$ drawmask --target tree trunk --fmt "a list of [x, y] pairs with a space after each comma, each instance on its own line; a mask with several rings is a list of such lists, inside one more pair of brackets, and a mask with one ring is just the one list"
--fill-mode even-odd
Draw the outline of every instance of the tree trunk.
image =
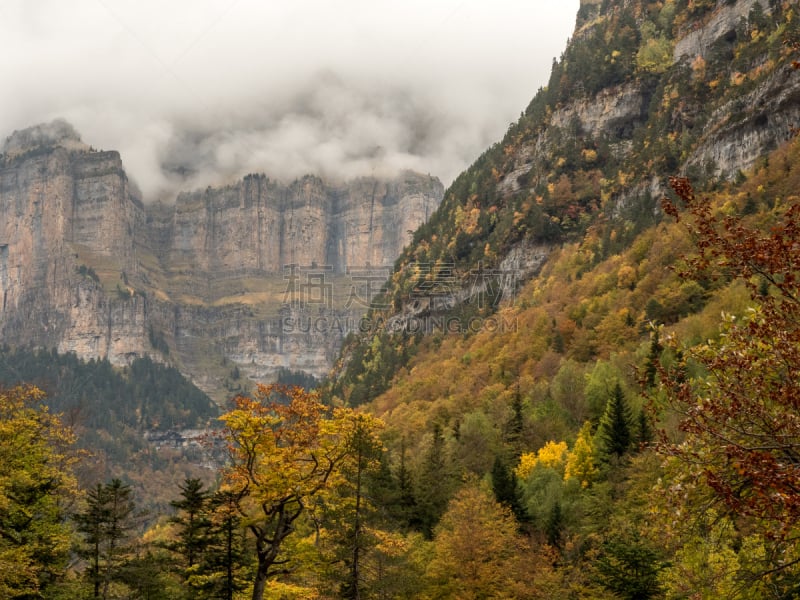
[[267, 578], [267, 574], [269, 566], [269, 563], [259, 557], [259, 562], [254, 582], [252, 600], [263, 600]]

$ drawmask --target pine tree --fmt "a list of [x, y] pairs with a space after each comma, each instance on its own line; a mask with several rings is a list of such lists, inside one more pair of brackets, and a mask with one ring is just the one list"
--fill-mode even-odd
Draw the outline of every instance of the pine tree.
[[431, 444], [423, 459], [417, 479], [415, 488], [416, 508], [416, 518], [422, 532], [429, 540], [432, 536], [434, 528], [445, 511], [452, 492], [452, 479], [445, 451], [445, 441], [441, 426], [436, 423], [433, 430], [433, 435]]
[[506, 425], [506, 431], [505, 440], [511, 449], [514, 458], [518, 459], [521, 453], [521, 443], [524, 426], [524, 420], [522, 396], [520, 392], [519, 382], [517, 382], [514, 395], [511, 404], [511, 415]]
[[607, 454], [620, 458], [630, 447], [633, 441], [630, 410], [627, 404], [621, 385], [617, 382], [608, 400], [605, 411], [598, 429], [598, 435]]
[[246, 562], [245, 533], [241, 526], [241, 519], [238, 506], [238, 498], [233, 492], [222, 490], [215, 493], [208, 500], [209, 513], [208, 518], [209, 525], [206, 534], [205, 546], [197, 564], [193, 568], [187, 580], [193, 598], [231, 600], [235, 597], [236, 593], [246, 588], [246, 584], [243, 574]]
[[664, 566], [657, 552], [637, 538], [631, 539], [616, 538], [606, 541], [600, 554], [594, 565], [597, 581], [617, 597], [627, 600], [646, 600], [660, 596], [661, 590], [658, 574]]
[[529, 520], [528, 514], [523, 506], [520, 498], [520, 494], [517, 477], [513, 470], [509, 469], [499, 456], [494, 461], [491, 473], [492, 485], [492, 489], [497, 502], [511, 509], [518, 522], [523, 523]]
[[334, 491], [335, 501], [324, 503], [325, 509], [323, 519], [329, 532], [333, 550], [333, 562], [344, 565], [345, 569], [339, 576], [339, 598], [358, 600], [364, 596], [364, 592], [369, 583], [363, 566], [369, 552], [377, 544], [369, 525], [375, 521], [375, 511], [367, 492], [368, 476], [379, 469], [383, 447], [376, 434], [378, 426], [374, 419], [365, 414], [359, 414], [354, 421], [352, 429], [349, 433], [348, 458], [342, 463], [340, 480]]
[[408, 468], [406, 462], [406, 455], [405, 440], [402, 441], [401, 447], [400, 462], [398, 467], [396, 476], [398, 493], [398, 500], [396, 510], [394, 511], [398, 519], [406, 528], [415, 527], [419, 527], [420, 523], [416, 522], [416, 499], [414, 494], [412, 474]]
[[203, 484], [199, 479], [189, 478], [180, 487], [182, 499], [169, 503], [180, 512], [172, 520], [179, 528], [179, 537], [180, 549], [185, 558], [188, 568], [196, 563], [204, 545], [204, 537], [209, 524], [209, 520], [206, 511], [209, 498], [209, 493], [203, 489]]
[[84, 545], [78, 553], [89, 561], [87, 575], [93, 587], [93, 597], [98, 598], [107, 598], [110, 583], [120, 578], [124, 564], [130, 549], [127, 543], [133, 524], [133, 516], [135, 507], [130, 486], [124, 484], [117, 478], [106, 484], [99, 484], [87, 493], [87, 508], [74, 516], [78, 531], [84, 535]]
[[181, 556], [183, 564], [182, 578], [186, 580], [191, 570], [201, 559], [202, 554], [208, 543], [209, 528], [211, 524], [208, 512], [209, 493], [203, 489], [203, 484], [199, 479], [187, 478], [180, 487], [181, 493], [181, 499], [170, 503], [178, 512], [170, 521], [176, 525], [178, 530], [176, 542], [169, 548]]
[[652, 428], [646, 412], [643, 408], [638, 415], [638, 419], [636, 435], [636, 441], [641, 449], [645, 447], [653, 441], [654, 436]]
[[659, 329], [655, 328], [651, 336], [650, 346], [644, 376], [644, 383], [647, 388], [653, 388], [656, 384], [659, 364], [661, 355], [664, 349], [660, 342]]

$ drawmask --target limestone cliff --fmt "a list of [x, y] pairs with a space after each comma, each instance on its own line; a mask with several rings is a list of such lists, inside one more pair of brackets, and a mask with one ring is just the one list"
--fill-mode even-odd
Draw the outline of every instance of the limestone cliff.
[[303, 370], [320, 377], [328, 371], [342, 341], [368, 303], [352, 302], [353, 270], [367, 266], [383, 277], [414, 231], [439, 204], [443, 190], [437, 179], [407, 172], [388, 182], [368, 178], [332, 185], [310, 176], [286, 185], [252, 174], [232, 185], [180, 194], [173, 205], [145, 206], [126, 175], [118, 152], [97, 152], [85, 145], [67, 123], [57, 122], [14, 133], [5, 143], [0, 164], [0, 338], [4, 344], [73, 351], [85, 359], [104, 357], [119, 365], [147, 353], [179, 367], [207, 391], [222, 399], [224, 378], [233, 368], [260, 381], [269, 380], [280, 367]]

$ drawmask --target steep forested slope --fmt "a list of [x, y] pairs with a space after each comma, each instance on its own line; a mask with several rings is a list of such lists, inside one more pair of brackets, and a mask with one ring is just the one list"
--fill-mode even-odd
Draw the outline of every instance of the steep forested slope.
[[371, 315], [377, 331], [348, 341], [340, 371], [328, 385], [332, 400], [358, 405], [386, 420], [390, 469], [409, 495], [399, 522], [439, 539], [453, 530], [452, 514], [476, 479], [490, 482], [496, 499], [514, 510], [540, 558], [555, 552], [556, 574], [541, 568], [542, 597], [775, 597], [791, 597], [796, 587], [794, 529], [777, 534], [760, 516], [729, 513], [732, 502], [715, 501], [714, 479], [702, 471], [703, 454], [692, 454], [695, 467], [649, 449], [656, 438], [681, 442], [680, 414], [668, 411], [656, 384], [679, 367], [693, 381], [701, 382], [707, 365], [685, 360], [683, 352], [720, 337], [721, 313], [747, 319], [752, 307], [775, 292], [770, 279], [738, 279], [736, 271], [687, 277], [684, 266], [709, 241], [662, 213], [660, 198], [674, 196], [667, 183], [670, 175], [686, 175], [718, 218], [733, 217], [767, 236], [798, 204], [800, 146], [792, 137], [800, 116], [797, 68], [798, 10], [792, 2], [626, 2], [583, 3], [574, 37], [543, 88], [500, 143], [489, 149], [447, 191], [441, 207], [401, 256], [383, 302]]
[[[358, 340], [351, 339], [343, 358], [350, 363], [337, 378], [333, 394], [356, 405], [384, 391], [395, 373], [415, 351], [420, 328], [414, 317], [447, 313], [468, 324], [471, 318], [492, 315], [498, 306], [511, 304], [517, 288], [568, 245], [583, 242], [585, 249], [578, 275], [630, 247], [637, 234], [663, 220], [658, 201], [668, 192], [667, 177], [681, 173], [689, 177], [696, 185], [709, 190], [725, 181], [741, 180], [744, 172], [792, 136], [792, 126], [800, 120], [800, 73], [790, 66], [797, 54], [798, 24], [796, 3], [743, 0], [735, 2], [583, 2], [574, 35], [560, 60], [555, 61], [548, 87], [541, 89], [501, 142], [489, 149], [449, 187], [439, 210], [418, 231], [398, 261], [385, 297], [373, 306], [374, 329]], [[662, 322], [675, 319], [685, 307], [669, 306], [665, 315], [646, 314]], [[692, 305], [692, 290], [686, 288], [684, 301]], [[681, 299], [667, 299], [667, 304], [680, 305]], [[595, 349], [587, 348], [587, 359], [595, 355]], [[401, 333], [390, 338], [385, 329]]]
[[79, 483], [89, 487], [112, 477], [120, 477], [133, 484], [141, 507], [154, 508], [158, 505], [163, 509], [171, 498], [172, 487], [185, 476], [204, 474], [203, 463], [208, 460], [201, 448], [158, 447], [146, 438], [162, 436], [167, 432], [209, 428], [219, 414], [219, 408], [211, 399], [173, 368], [155, 363], [148, 358], [137, 359], [124, 369], [115, 368], [106, 360], [84, 362], [73, 354], [59, 354], [54, 350], [33, 351], [3, 347], [0, 351], [0, 390], [23, 384], [35, 385], [46, 394], [44, 401], [52, 413], [77, 435], [77, 446], [85, 455], [78, 468]]

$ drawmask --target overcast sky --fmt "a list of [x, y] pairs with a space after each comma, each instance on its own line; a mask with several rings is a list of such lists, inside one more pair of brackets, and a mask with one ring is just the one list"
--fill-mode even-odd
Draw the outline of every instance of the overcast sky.
[[286, 181], [308, 172], [340, 178], [410, 168], [437, 175], [447, 184], [493, 142], [498, 140], [548, 78], [552, 60], [561, 54], [572, 32], [579, 0], [136, 0], [0, 0], [0, 141], [16, 129], [62, 117], [75, 125], [85, 142], [99, 148], [120, 150], [128, 174], [141, 186], [147, 200], [169, 199], [176, 189], [221, 183], [252, 171]]

